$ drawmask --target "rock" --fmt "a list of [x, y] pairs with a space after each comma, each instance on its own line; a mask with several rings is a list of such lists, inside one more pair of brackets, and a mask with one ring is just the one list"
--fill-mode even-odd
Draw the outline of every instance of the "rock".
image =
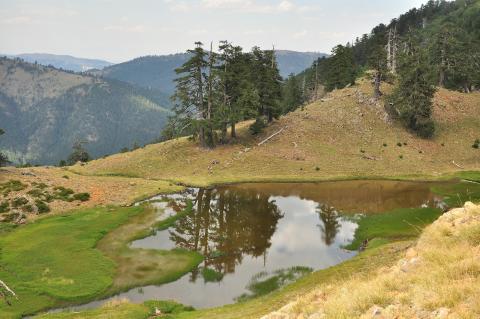
[[162, 314], [161, 310], [156, 307], [155, 308], [155, 315], [158, 316], [162, 315]]
[[22, 172], [21, 175], [26, 176], [31, 176], [35, 177], [36, 175], [32, 172]]
[[214, 160], [210, 163], [213, 165], [217, 165], [220, 164], [220, 161], [218, 160]]
[[372, 317], [377, 317], [381, 315], [382, 314], [382, 310], [383, 310], [381, 307], [377, 306], [372, 306], [374, 307], [370, 308], [370, 311], [372, 315]]
[[447, 318], [449, 314], [450, 310], [447, 308], [441, 308], [433, 312], [433, 314], [434, 318], [441, 319]]

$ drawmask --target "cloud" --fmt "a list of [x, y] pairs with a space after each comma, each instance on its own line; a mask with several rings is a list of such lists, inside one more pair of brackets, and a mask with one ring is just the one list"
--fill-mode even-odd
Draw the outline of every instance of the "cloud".
[[163, 0], [169, 7], [171, 11], [183, 12], [190, 11], [194, 9], [201, 9], [210, 11], [213, 10], [224, 10], [245, 13], [261, 13], [265, 14], [293, 12], [304, 12], [310, 9], [309, 7], [296, 5], [293, 1], [287, 0], [276, 1], [272, 4], [267, 4], [257, 0], [199, 0], [190, 2], [171, 0]]
[[304, 38], [308, 35], [308, 31], [307, 30], [303, 30], [298, 32], [297, 32], [293, 34], [293, 38], [297, 39]]
[[9, 18], [5, 19], [2, 19], [1, 22], [2, 24], [13, 25], [21, 25], [30, 24], [34, 21], [33, 20], [30, 16], [17, 16]]
[[102, 29], [105, 31], [121, 32], [136, 33], [141, 33], [146, 32], [148, 28], [146, 26], [142, 25], [134, 25], [130, 26], [120, 25], [108, 25], [110, 26], [106, 26]]

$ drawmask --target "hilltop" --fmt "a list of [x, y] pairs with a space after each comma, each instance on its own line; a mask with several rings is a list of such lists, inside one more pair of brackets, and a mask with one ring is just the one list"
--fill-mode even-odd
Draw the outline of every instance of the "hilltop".
[[125, 147], [131, 147], [134, 143], [143, 144], [158, 138], [170, 111], [163, 106], [164, 97], [158, 92], [135, 88], [128, 84], [117, 81], [101, 79], [93, 76], [64, 71], [50, 67], [28, 63], [18, 59], [1, 58], [0, 63], [0, 122], [6, 133], [0, 141], [0, 148], [8, 155], [9, 159], [17, 163], [28, 163], [56, 164], [67, 157], [74, 142], [80, 140], [88, 142], [86, 149], [95, 157], [118, 152]]
[[[190, 185], [202, 185], [246, 181], [290, 181], [384, 177], [394, 178], [435, 176], [461, 170], [478, 170], [480, 166], [480, 153], [471, 146], [480, 135], [480, 92], [466, 94], [440, 89], [434, 99], [434, 119], [437, 126], [437, 133], [432, 140], [422, 139], [404, 129], [400, 124], [391, 121], [384, 110], [383, 101], [376, 102], [372, 98], [372, 87], [368, 79], [363, 79], [353, 86], [332, 92], [320, 100], [286, 115], [272, 125], [261, 136], [253, 137], [246, 128], [251, 122], [242, 123], [239, 136], [235, 144], [220, 146], [213, 150], [202, 149], [187, 137], [147, 146], [133, 152], [118, 154], [94, 161], [82, 166], [75, 166], [70, 169], [80, 174], [97, 175], [114, 175], [167, 180]], [[279, 133], [260, 146], [258, 144], [275, 133]], [[387, 93], [392, 88], [386, 83], [382, 90]]]

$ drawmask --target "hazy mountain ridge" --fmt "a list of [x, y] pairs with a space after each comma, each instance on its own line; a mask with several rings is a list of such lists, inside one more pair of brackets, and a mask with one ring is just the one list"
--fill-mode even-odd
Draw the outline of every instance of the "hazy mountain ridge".
[[[96, 70], [91, 73], [108, 78], [112, 78], [145, 88], [150, 88], [157, 89], [163, 92], [167, 95], [172, 95], [175, 89], [175, 84], [173, 80], [177, 77], [175, 70], [188, 60], [190, 54], [184, 53], [177, 53], [179, 54], [140, 57], [126, 62], [107, 67], [102, 70]], [[280, 74], [285, 78], [292, 73], [298, 73], [310, 66], [317, 57], [327, 56], [323, 53], [311, 52], [300, 52], [284, 50], [278, 50], [276, 53]]]
[[45, 53], [23, 53], [25, 54], [11, 55], [6, 55], [7, 57], [14, 58], [18, 58], [22, 59], [27, 62], [32, 63], [37, 63], [46, 66], [50, 65], [56, 68], [77, 72], [84, 72], [93, 69], [102, 69], [108, 66], [113, 65], [113, 63], [99, 59], [95, 59], [81, 58], [68, 55], [60, 55]]
[[139, 89], [119, 81], [102, 79], [90, 76], [66, 72], [49, 67], [31, 64], [23, 61], [1, 58], [0, 63], [0, 122], [6, 132], [1, 141], [0, 148], [16, 163], [48, 163], [53, 164], [67, 157], [75, 140], [87, 141], [87, 150], [95, 157], [119, 151], [124, 147], [130, 147], [136, 142], [140, 144], [147, 143], [158, 137], [169, 113], [168, 109], [160, 106], [162, 96], [153, 91]]

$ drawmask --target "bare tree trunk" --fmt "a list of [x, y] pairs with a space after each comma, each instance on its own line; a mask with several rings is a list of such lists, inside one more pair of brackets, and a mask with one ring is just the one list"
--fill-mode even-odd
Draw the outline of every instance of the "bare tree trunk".
[[382, 97], [382, 92], [380, 91], [381, 79], [381, 72], [377, 70], [375, 74], [375, 77], [374, 82], [375, 80], [374, 87], [374, 96], [377, 100], [381, 95]]
[[397, 62], [397, 54], [398, 44], [397, 42], [398, 38], [397, 33], [396, 26], [395, 24], [393, 35], [392, 54], [392, 59], [391, 64], [392, 62], [391, 68], [392, 68], [391, 70], [393, 74], [396, 74]]
[[213, 42], [211, 42], [210, 48], [209, 65], [208, 86], [207, 109], [207, 115], [206, 117], [208, 126], [207, 129], [207, 134], [208, 142], [207, 140], [208, 147], [213, 147], [214, 145], [213, 134], [213, 129], [211, 121], [212, 117], [213, 97], [213, 89], [212, 74], [212, 70], [214, 62], [213, 51]]
[[315, 66], [315, 88], [314, 99], [313, 99], [315, 102], [318, 98], [318, 61], [317, 59]]
[[235, 121], [232, 121], [231, 124], [231, 138], [234, 139], [237, 137], [236, 132], [236, 125]]
[[222, 144], [226, 144], [227, 140], [227, 123], [225, 122], [222, 123], [221, 136], [221, 140]]

